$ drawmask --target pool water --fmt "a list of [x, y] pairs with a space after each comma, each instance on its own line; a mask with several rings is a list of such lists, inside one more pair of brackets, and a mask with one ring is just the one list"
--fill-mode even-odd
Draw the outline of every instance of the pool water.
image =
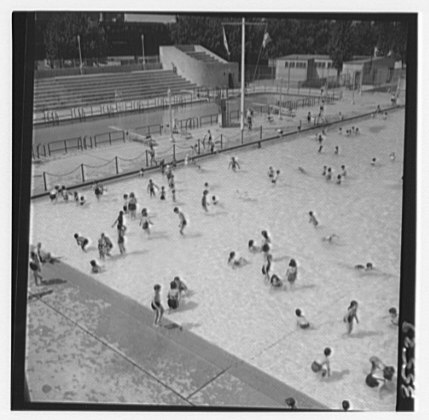
[[[161, 284], [164, 305], [171, 280], [178, 274], [192, 291], [179, 309], [167, 316], [209, 341], [334, 409], [339, 408], [343, 399], [350, 399], [353, 409], [370, 410], [395, 410], [396, 393], [386, 391], [380, 400], [375, 390], [365, 386], [365, 377], [370, 368], [368, 358], [375, 354], [387, 364], [397, 366], [397, 330], [390, 325], [388, 309], [399, 304], [404, 116], [404, 110], [391, 113], [387, 120], [376, 118], [357, 123], [361, 134], [346, 137], [334, 129], [327, 133], [322, 153], [317, 152], [319, 146], [313, 135], [303, 135], [294, 139], [233, 152], [242, 167], [236, 173], [227, 167], [232, 154], [222, 154], [199, 162], [200, 168], [194, 166], [182, 167], [175, 172], [177, 203], [172, 202], [166, 179], [159, 173], [109, 184], [107, 194], [98, 202], [91, 190], [82, 191], [89, 204], [78, 208], [73, 202], [52, 204], [47, 197], [31, 203], [31, 244], [42, 242], [45, 248], [82, 272], [90, 273], [89, 260], [98, 258], [97, 240], [104, 231], [116, 245], [116, 229], [112, 225], [122, 207], [122, 194], [135, 192], [139, 208], [147, 207], [154, 223], [150, 237], [139, 227], [139, 222], [127, 216], [126, 257], [120, 257], [117, 245], [104, 263], [106, 272], [93, 276], [99, 281], [149, 308], [155, 283]], [[273, 272], [284, 278], [290, 258], [297, 259], [298, 278], [294, 289], [272, 290], [264, 281], [261, 269], [263, 257], [247, 252], [247, 240], [254, 239], [261, 244], [261, 230], [268, 230], [272, 238]], [[322, 380], [310, 370], [313, 359], [321, 358], [326, 346], [332, 347], [331, 368], [333, 373], [330, 379]], [[358, 323], [351, 336], [345, 336], [346, 327], [342, 320], [351, 300], [359, 301]], [[348, 174], [341, 186], [327, 181], [321, 176], [323, 165], [332, 166], [335, 178], [342, 164], [346, 166]], [[210, 194], [219, 197], [219, 204], [204, 212], [201, 201], [205, 181], [209, 183]], [[149, 197], [147, 186], [149, 178], [168, 191], [166, 201]], [[301, 308], [314, 328], [309, 330], [296, 330], [295, 308]], [[236, 251], [250, 263], [234, 270], [226, 264], [230, 251]], [[178, 217], [172, 211], [176, 205], [182, 209], [189, 221], [183, 237], [179, 234]], [[91, 239], [92, 245], [87, 253], [83, 253], [72, 237], [76, 232]], [[277, 184], [273, 185], [267, 175], [269, 165], [281, 171]], [[376, 269], [367, 273], [358, 272], [352, 267], [372, 261]], [[312, 209], [320, 223], [317, 229], [308, 222], [308, 213]], [[321, 238], [336, 233], [334, 243], [325, 242]], [[390, 152], [396, 152], [396, 161], [389, 159]], [[378, 158], [375, 167], [370, 164], [372, 157]], [[334, 154], [334, 146], [339, 146], [339, 155]]]

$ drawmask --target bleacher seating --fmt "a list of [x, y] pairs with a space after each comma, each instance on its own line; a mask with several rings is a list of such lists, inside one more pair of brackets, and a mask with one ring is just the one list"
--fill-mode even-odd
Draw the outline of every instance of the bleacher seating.
[[133, 101], [162, 96], [166, 95], [170, 87], [172, 94], [196, 88], [195, 85], [170, 70], [155, 70], [126, 73], [117, 73], [63, 77], [36, 79], [34, 87], [34, 112], [50, 111], [68, 108], [81, 107], [87, 105], [106, 104], [121, 101]]

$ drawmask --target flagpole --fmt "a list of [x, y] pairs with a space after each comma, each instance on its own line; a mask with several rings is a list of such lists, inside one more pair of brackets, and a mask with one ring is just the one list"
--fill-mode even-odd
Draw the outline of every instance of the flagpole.
[[241, 90], [240, 113], [240, 128], [243, 135], [244, 127], [244, 97], [245, 75], [245, 19], [243, 16], [242, 21], [242, 40], [241, 63]]
[[258, 57], [256, 67], [255, 66], [255, 71], [253, 77], [253, 81], [255, 80], [258, 66], [263, 46], [263, 44], [262, 42]]

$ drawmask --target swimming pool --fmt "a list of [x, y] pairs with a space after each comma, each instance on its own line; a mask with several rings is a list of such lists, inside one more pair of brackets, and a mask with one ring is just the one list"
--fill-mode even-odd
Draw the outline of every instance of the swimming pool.
[[[372, 410], [395, 410], [396, 395], [389, 393], [380, 400], [375, 391], [365, 385], [364, 379], [369, 370], [368, 358], [375, 354], [388, 364], [397, 365], [397, 331], [389, 325], [388, 308], [399, 304], [404, 114], [403, 110], [390, 114], [387, 120], [377, 118], [357, 123], [361, 133], [356, 136], [345, 137], [333, 129], [326, 138], [323, 153], [317, 153], [318, 145], [313, 136], [302, 136], [290, 141], [264, 146], [260, 149], [234, 151], [242, 168], [236, 173], [227, 169], [231, 153], [199, 162], [202, 168], [186, 167], [176, 170], [177, 203], [173, 203], [168, 193], [166, 201], [150, 199], [146, 189], [149, 178], [168, 189], [166, 179], [157, 173], [108, 185], [108, 192], [98, 203], [91, 190], [83, 191], [89, 204], [81, 209], [72, 202], [51, 204], [47, 198], [31, 202], [31, 243], [42, 242], [47, 249], [81, 271], [89, 273], [89, 259], [97, 258], [96, 241], [103, 231], [116, 243], [116, 231], [111, 226], [122, 206], [122, 194], [135, 192], [140, 209], [147, 206], [154, 222], [150, 239], [138, 226], [138, 220], [127, 220], [127, 256], [121, 259], [115, 246], [113, 259], [105, 261], [106, 271], [96, 276], [97, 280], [149, 307], [155, 282], [162, 284], [164, 304], [170, 281], [179, 274], [193, 292], [180, 310], [168, 316], [197, 334], [332, 408], [338, 408], [342, 399], [350, 399], [353, 409]], [[290, 257], [298, 261], [298, 278], [295, 290], [271, 290], [264, 282], [261, 272], [262, 256], [248, 253], [246, 244], [250, 238], [261, 242], [260, 231], [268, 229], [273, 241], [274, 273], [284, 276]], [[310, 371], [311, 362], [320, 356], [326, 346], [333, 347], [331, 380], [322, 381]], [[342, 318], [351, 300], [359, 301], [359, 323], [352, 337], [344, 337], [345, 328]], [[349, 173], [341, 186], [327, 181], [321, 176], [323, 165], [332, 166], [336, 174], [344, 163]], [[205, 213], [200, 204], [205, 181], [209, 183], [211, 193], [219, 197], [221, 204]], [[299, 306], [316, 329], [301, 332], [296, 329], [294, 310]], [[227, 266], [228, 253], [235, 250], [251, 263], [235, 271]], [[177, 204], [190, 219], [184, 237], [179, 236], [177, 215], [172, 212]], [[75, 231], [90, 238], [93, 244], [90, 251], [84, 255], [73, 239]], [[372, 261], [378, 270], [365, 274], [356, 272], [352, 266]], [[281, 171], [277, 184], [273, 186], [267, 176], [269, 165]], [[320, 226], [316, 229], [307, 221], [310, 209], [316, 213]], [[323, 236], [337, 234], [339, 239], [332, 245], [322, 241]], [[374, 156], [379, 162], [376, 167], [369, 164]], [[396, 152], [396, 161], [389, 160], [390, 152]], [[333, 153], [337, 144], [340, 151], [339, 156]]]

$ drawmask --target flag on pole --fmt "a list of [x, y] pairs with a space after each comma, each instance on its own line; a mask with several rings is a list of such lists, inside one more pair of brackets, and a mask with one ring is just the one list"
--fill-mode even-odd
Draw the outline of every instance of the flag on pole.
[[229, 57], [230, 55], [230, 53], [228, 44], [225, 31], [225, 29], [223, 26], [223, 38], [224, 46], [228, 55]]
[[265, 32], [264, 35], [262, 45], [263, 49], [264, 48], [266, 47], [268, 43], [272, 41], [271, 37], [270, 37], [268, 32]]

